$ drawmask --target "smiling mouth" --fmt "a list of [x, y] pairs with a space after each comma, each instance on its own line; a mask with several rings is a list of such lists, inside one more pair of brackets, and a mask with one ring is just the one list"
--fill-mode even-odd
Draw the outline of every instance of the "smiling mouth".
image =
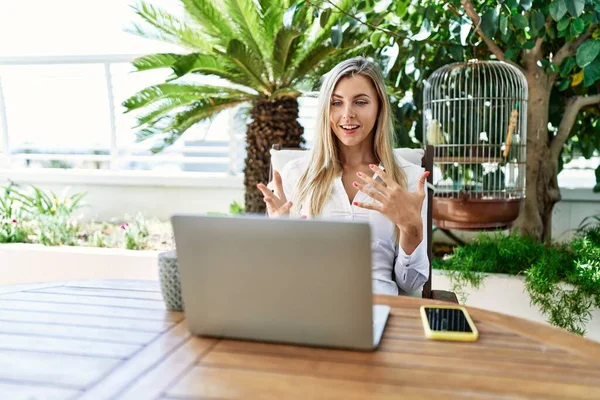
[[341, 128], [347, 133], [353, 133], [361, 126], [359, 125], [349, 124], [347, 125], [340, 125]]

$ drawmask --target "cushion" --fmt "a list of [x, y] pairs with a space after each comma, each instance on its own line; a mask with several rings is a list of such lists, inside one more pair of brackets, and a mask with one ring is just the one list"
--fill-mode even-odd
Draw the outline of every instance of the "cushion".
[[[271, 159], [271, 164], [274, 171], [281, 171], [288, 162], [304, 156], [308, 154], [307, 150], [300, 150], [296, 149], [292, 150], [287, 149], [279, 150], [270, 149]], [[395, 155], [400, 157], [420, 167], [421, 165], [422, 158], [424, 154], [424, 149], [397, 148], [393, 150]]]

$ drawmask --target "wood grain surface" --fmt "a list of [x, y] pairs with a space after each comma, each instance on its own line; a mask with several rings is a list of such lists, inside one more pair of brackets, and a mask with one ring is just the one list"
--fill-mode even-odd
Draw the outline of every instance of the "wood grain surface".
[[187, 330], [183, 313], [165, 311], [157, 281], [107, 281], [52, 282], [0, 287], [0, 399], [136, 399], [386, 399], [390, 398], [441, 399], [600, 399], [600, 344], [545, 325], [487, 311], [468, 308], [480, 332], [479, 341], [472, 343], [429, 341], [424, 336], [418, 307], [434, 301], [404, 297], [375, 296], [375, 303], [391, 305], [392, 311], [379, 349], [371, 353], [255, 342], [193, 337]]

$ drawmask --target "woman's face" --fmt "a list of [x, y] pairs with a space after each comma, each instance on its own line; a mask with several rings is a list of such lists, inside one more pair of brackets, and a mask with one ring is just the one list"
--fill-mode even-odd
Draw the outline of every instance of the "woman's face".
[[376, 122], [379, 110], [379, 101], [376, 91], [370, 78], [360, 75], [355, 75], [342, 78], [338, 82], [332, 94], [330, 108], [330, 124], [332, 130], [340, 142], [347, 146], [353, 146], [358, 144], [369, 138]]

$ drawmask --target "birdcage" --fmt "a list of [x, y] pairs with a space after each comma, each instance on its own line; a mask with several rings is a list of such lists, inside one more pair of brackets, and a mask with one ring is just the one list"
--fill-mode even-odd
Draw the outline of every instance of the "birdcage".
[[526, 78], [519, 69], [505, 62], [471, 60], [465, 63], [454, 63], [436, 70], [426, 82], [424, 89], [424, 138], [426, 145], [435, 145], [433, 180], [435, 188], [433, 215], [435, 225], [441, 228], [470, 230], [507, 228], [517, 218], [521, 202], [525, 195], [526, 127], [528, 90]]

